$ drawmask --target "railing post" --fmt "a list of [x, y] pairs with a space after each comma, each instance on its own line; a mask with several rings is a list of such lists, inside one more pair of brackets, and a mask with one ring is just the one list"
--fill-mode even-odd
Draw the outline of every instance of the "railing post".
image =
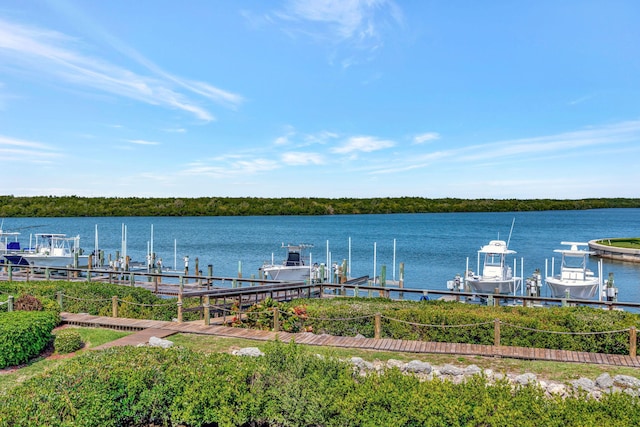
[[210, 324], [210, 299], [209, 295], [205, 295], [204, 298], [204, 305], [203, 303], [204, 311], [204, 324], [207, 326], [211, 325]]
[[60, 306], [60, 310], [63, 311], [63, 295], [62, 291], [57, 291], [57, 293], [56, 293], [59, 306]]
[[8, 312], [12, 312], [13, 310], [14, 297], [11, 295], [8, 296], [7, 305], [7, 310]]
[[177, 319], [178, 323], [182, 323], [183, 321], [183, 288], [184, 286], [182, 282], [180, 284], [178, 296], [177, 307], [178, 312], [177, 315]]
[[45, 278], [48, 282], [50, 279], [50, 272], [49, 267], [46, 267], [45, 270]]
[[13, 280], [13, 267], [11, 263], [9, 263], [8, 268], [8, 280], [11, 281]]
[[637, 337], [636, 327], [632, 326], [629, 331], [630, 333], [630, 356], [632, 357], [636, 357]]
[[494, 346], [498, 347], [499, 345], [500, 347], [500, 320], [498, 319], [494, 319]]
[[112, 296], [112, 317], [117, 318], [118, 316], [118, 297], [116, 296]]
[[279, 310], [276, 306], [274, 310], [273, 327], [273, 331], [275, 332], [279, 332]]
[[374, 319], [374, 339], [381, 339], [381, 315], [380, 313], [376, 313]]

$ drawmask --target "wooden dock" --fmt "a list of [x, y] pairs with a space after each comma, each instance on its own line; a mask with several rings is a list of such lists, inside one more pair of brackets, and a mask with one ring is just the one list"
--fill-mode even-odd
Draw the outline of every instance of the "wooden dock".
[[477, 356], [512, 358], [530, 360], [540, 360], [622, 366], [640, 368], [640, 357], [630, 357], [632, 356], [559, 350], [533, 348], [419, 341], [331, 336], [325, 334], [276, 332], [229, 327], [220, 324], [205, 326], [202, 321], [177, 323], [179, 322], [131, 319], [68, 313], [62, 312], [61, 316], [62, 322], [66, 324], [87, 327], [100, 327], [137, 332], [129, 336], [106, 344], [100, 348], [118, 345], [134, 345], [146, 343], [151, 336], [164, 337], [177, 333], [187, 333], [239, 338], [261, 341], [270, 341], [279, 340], [283, 342], [294, 340], [298, 344], [362, 349], [380, 351], [402, 352], [424, 354], [455, 354]]

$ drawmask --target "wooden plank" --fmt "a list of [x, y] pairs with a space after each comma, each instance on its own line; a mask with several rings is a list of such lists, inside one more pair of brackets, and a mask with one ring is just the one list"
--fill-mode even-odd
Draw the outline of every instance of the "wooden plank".
[[640, 358], [635, 358], [625, 355], [616, 355], [534, 348], [481, 345], [476, 344], [431, 342], [412, 340], [395, 340], [387, 338], [378, 340], [372, 338], [334, 337], [324, 335], [263, 331], [215, 325], [206, 326], [200, 321], [179, 323], [175, 322], [107, 317], [63, 312], [61, 316], [62, 323], [77, 324], [118, 329], [141, 330], [154, 329], [163, 330], [162, 334], [170, 334], [178, 332], [225, 336], [259, 340], [273, 340], [277, 338], [285, 342], [293, 339], [298, 343], [310, 345], [331, 345], [339, 347], [376, 349], [382, 351], [396, 351], [420, 353], [461, 354], [490, 356], [495, 355], [516, 358], [613, 365], [635, 367], [640, 367]]

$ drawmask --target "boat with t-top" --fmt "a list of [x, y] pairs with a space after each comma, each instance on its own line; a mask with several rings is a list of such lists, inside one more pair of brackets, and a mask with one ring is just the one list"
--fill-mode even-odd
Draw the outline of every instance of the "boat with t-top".
[[551, 297], [556, 298], [591, 299], [596, 295], [598, 290], [601, 285], [600, 278], [587, 268], [587, 262], [589, 255], [594, 254], [594, 252], [584, 249], [589, 247], [588, 243], [578, 242], [561, 242], [561, 245], [569, 246], [569, 248], [553, 250], [562, 255], [560, 273], [556, 275], [553, 274], [546, 278], [545, 282], [548, 286], [551, 293]]
[[478, 253], [478, 270], [480, 270], [480, 258], [484, 258], [483, 264], [481, 272], [477, 274], [469, 270], [464, 280], [469, 287], [474, 292], [489, 294], [497, 293], [502, 294], [515, 294], [522, 284], [522, 278], [513, 275], [513, 270], [508, 264], [508, 255], [516, 254], [516, 251], [509, 249], [507, 243], [502, 240], [492, 240], [486, 245], [482, 246]]
[[0, 264], [5, 264], [6, 262], [5, 256], [10, 254], [17, 253], [21, 250], [20, 242], [16, 239], [20, 233], [16, 232], [7, 232], [0, 229]]
[[310, 244], [296, 244], [298, 245], [289, 244], [285, 245], [283, 242], [282, 246], [287, 252], [286, 257], [282, 263], [278, 264], [274, 263], [273, 258], [270, 264], [266, 263], [258, 269], [267, 279], [289, 282], [307, 282], [315, 278], [317, 267], [311, 264], [310, 256], [307, 251], [314, 246]]
[[83, 255], [79, 245], [80, 236], [68, 237], [64, 234], [44, 233], [35, 234], [35, 247], [32, 249], [26, 249], [23, 251], [4, 254], [5, 260], [16, 266], [47, 267], [72, 267], [83, 268], [88, 266], [88, 255]]

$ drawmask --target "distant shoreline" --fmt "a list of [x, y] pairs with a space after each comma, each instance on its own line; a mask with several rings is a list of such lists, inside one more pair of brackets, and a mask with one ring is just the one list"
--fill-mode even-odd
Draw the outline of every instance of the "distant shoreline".
[[0, 197], [0, 218], [29, 217], [91, 217], [166, 216], [260, 216], [283, 215], [315, 216], [330, 215], [375, 214], [484, 212], [512, 212], [625, 208], [640, 208], [640, 198], [596, 198], [569, 200], [561, 199], [474, 199], [406, 197], [372, 198], [312, 198], [200, 197], [196, 198], [176, 197], [169, 198], [107, 197], [47, 196], [19, 197], [6, 195]]

